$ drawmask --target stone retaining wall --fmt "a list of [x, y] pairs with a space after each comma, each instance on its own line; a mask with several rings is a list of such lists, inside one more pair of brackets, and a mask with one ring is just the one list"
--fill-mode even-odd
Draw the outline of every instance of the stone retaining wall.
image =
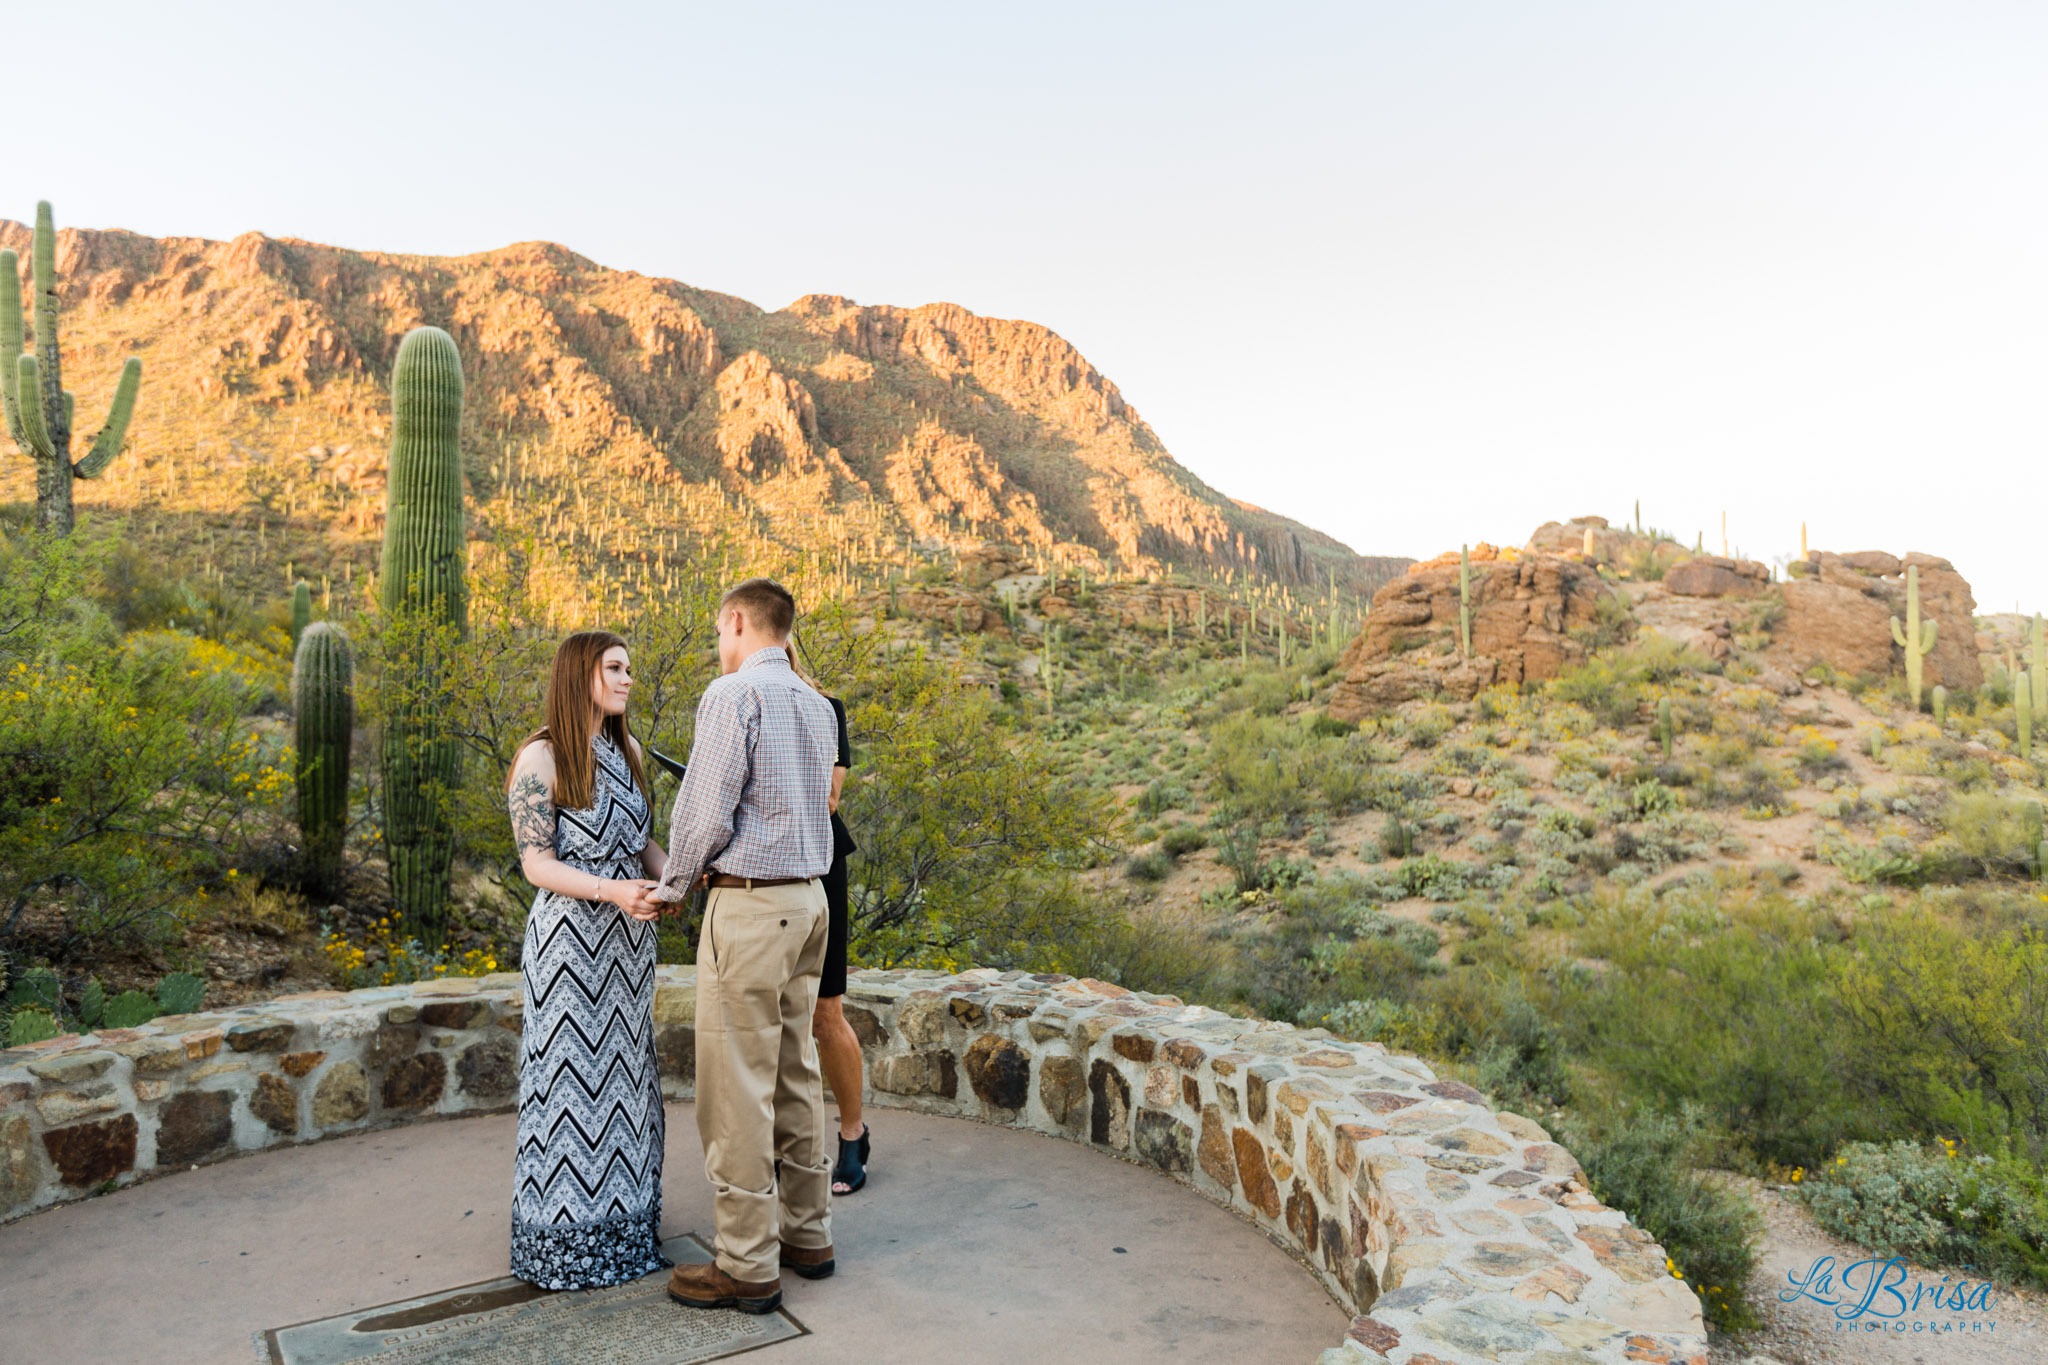
[[[1556, 1365], [1707, 1361], [1699, 1303], [1649, 1237], [1588, 1193], [1575, 1160], [1530, 1119], [1489, 1109], [1477, 1092], [1413, 1059], [1284, 1024], [1258, 1023], [1096, 981], [983, 972], [855, 972], [845, 1009], [865, 1048], [872, 1103], [975, 1119], [1065, 1137], [1159, 1170], [1246, 1217], [1299, 1258], [1356, 1317], [1345, 1341], [1325, 1352], [1320, 1365]], [[506, 1110], [516, 1097], [522, 998], [517, 973], [343, 993], [320, 992], [0, 1052], [0, 1217], [12, 1217], [161, 1172], [266, 1147], [431, 1117]], [[692, 1095], [694, 969], [661, 967], [655, 1007], [657, 1052], [670, 1098]]]

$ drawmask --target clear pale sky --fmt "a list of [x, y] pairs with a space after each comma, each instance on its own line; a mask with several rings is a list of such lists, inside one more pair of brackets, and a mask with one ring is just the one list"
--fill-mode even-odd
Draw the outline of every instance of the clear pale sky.
[[1114, 4], [546, 4], [167, 5], [14, 6], [5, 23], [10, 114], [0, 215], [25, 219], [48, 196], [66, 223], [225, 238], [252, 229], [364, 248], [453, 254], [546, 237], [608, 264], [737, 294], [772, 309], [810, 291], [906, 305], [938, 300], [1051, 325], [1111, 376], [1185, 465], [1216, 487], [1336, 534], [1361, 551], [1425, 556], [1465, 541], [1521, 542], [1539, 521], [1590, 512], [1720, 538], [1759, 558], [1795, 552], [1802, 520], [1818, 547], [1920, 549], [1950, 556], [1975, 583], [1981, 611], [2048, 608], [2042, 520], [2048, 361], [2048, 8], [2036, 3], [1652, 3]]

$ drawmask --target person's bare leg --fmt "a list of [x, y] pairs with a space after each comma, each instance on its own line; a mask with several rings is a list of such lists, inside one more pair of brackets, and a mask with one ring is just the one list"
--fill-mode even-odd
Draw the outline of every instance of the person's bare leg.
[[[841, 1008], [842, 996], [819, 997], [813, 1016], [813, 1032], [818, 1044], [820, 1063], [839, 1108], [841, 1136], [849, 1141], [858, 1139], [863, 1131], [862, 1091], [863, 1087], [863, 1059], [860, 1044]], [[845, 1193], [835, 1182], [834, 1193]]]

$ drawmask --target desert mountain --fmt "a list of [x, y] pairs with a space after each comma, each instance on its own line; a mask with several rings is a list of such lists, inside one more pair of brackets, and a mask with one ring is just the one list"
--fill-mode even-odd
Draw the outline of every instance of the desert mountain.
[[[596, 521], [624, 520], [646, 483], [717, 488], [716, 498], [657, 499], [664, 518], [746, 518], [757, 533], [800, 549], [855, 546], [881, 559], [913, 546], [1013, 545], [1052, 561], [1122, 568], [1167, 565], [1285, 583], [1370, 589], [1406, 561], [1363, 558], [1329, 537], [1216, 492], [1179, 465], [1115, 385], [1055, 332], [1034, 323], [983, 318], [950, 303], [903, 309], [811, 294], [774, 313], [733, 297], [599, 265], [554, 243], [528, 243], [465, 257], [435, 258], [355, 251], [251, 233], [226, 242], [66, 228], [58, 242], [67, 375], [85, 411], [96, 410], [124, 352], [141, 354], [146, 373], [132, 451], [153, 508], [175, 512], [219, 463], [281, 464], [284, 484], [327, 460], [327, 480], [372, 499], [388, 406], [384, 390], [398, 339], [423, 322], [446, 328], [461, 346], [470, 383], [464, 443], [474, 490], [488, 493], [520, 450], [546, 452], [546, 469], [567, 481], [563, 507], [614, 509]], [[28, 256], [29, 229], [0, 220], [0, 243]], [[0, 487], [21, 498], [26, 462], [14, 461]]]

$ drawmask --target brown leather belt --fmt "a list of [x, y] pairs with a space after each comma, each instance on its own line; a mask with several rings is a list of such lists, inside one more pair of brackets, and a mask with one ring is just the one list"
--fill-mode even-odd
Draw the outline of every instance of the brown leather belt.
[[709, 886], [716, 888], [739, 888], [749, 890], [810, 882], [818, 879], [803, 877], [749, 878], [714, 872], [709, 879]]

